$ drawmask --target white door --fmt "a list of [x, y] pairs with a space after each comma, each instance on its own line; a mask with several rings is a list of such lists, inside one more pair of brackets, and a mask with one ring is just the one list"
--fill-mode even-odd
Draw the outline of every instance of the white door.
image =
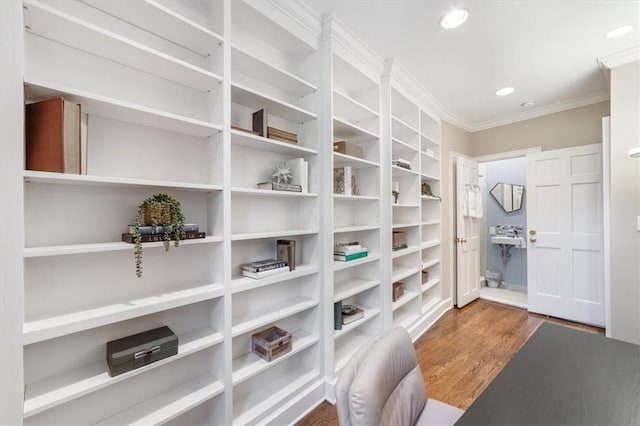
[[603, 223], [602, 146], [598, 144], [531, 154], [527, 154], [527, 207], [528, 245], [527, 249], [528, 307], [530, 311], [584, 323], [603, 326], [605, 322], [603, 255]]
[[456, 306], [460, 308], [479, 297], [480, 290], [479, 251], [479, 221], [473, 211], [474, 200], [472, 198], [479, 189], [478, 182], [478, 163], [470, 159], [457, 157], [456, 162], [456, 258]]

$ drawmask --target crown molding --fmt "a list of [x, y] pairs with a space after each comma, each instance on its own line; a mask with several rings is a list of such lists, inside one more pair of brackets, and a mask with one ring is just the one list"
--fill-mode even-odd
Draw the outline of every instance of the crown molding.
[[[309, 6], [306, 3], [292, 0], [276, 0], [256, 1], [255, 0], [246, 2], [259, 10], [265, 10], [265, 5], [292, 22], [304, 33], [309, 37], [308, 44], [312, 40], [316, 39], [315, 48], [319, 47], [317, 42], [320, 38], [322, 33], [322, 22], [320, 16]], [[277, 23], [281, 19], [272, 19]]]
[[378, 81], [383, 71], [384, 63], [384, 59], [380, 56], [372, 49], [359, 37], [349, 29], [338, 19], [332, 15], [325, 15], [322, 20], [322, 26], [323, 30], [322, 39], [325, 40], [329, 39], [333, 41], [351, 56], [355, 58], [376, 73], [376, 78]]
[[500, 118], [472, 124], [469, 132], [475, 132], [485, 130], [535, 118], [572, 109], [597, 103], [609, 100], [610, 98], [609, 93], [605, 92], [601, 92], [596, 94], [557, 103], [510, 115], [505, 116]]
[[609, 69], [640, 60], [640, 45], [606, 56], [602, 58], [598, 58], [598, 64]]

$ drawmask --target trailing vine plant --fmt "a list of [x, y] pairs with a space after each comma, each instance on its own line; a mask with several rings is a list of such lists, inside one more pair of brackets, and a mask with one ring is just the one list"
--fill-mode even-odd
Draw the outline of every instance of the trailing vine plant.
[[[149, 198], [139, 205], [134, 222], [134, 254], [136, 269], [136, 274], [139, 279], [142, 275], [142, 235], [140, 231], [140, 226], [144, 224], [153, 226], [157, 230], [158, 225], [163, 225], [163, 242], [165, 251], [169, 251], [170, 243], [173, 236], [175, 248], [179, 246], [181, 239], [185, 238], [184, 220], [184, 216], [181, 210], [180, 202], [165, 194], [156, 194]], [[145, 223], [145, 211], [149, 212], [151, 223], [149, 224]], [[161, 217], [157, 217], [160, 210]]]

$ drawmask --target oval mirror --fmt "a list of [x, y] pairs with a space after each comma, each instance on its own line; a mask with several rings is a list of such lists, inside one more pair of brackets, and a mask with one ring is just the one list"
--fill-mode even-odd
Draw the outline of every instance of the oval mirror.
[[520, 185], [503, 183], [499, 182], [492, 188], [490, 192], [493, 197], [507, 213], [521, 209], [524, 192], [524, 186]]

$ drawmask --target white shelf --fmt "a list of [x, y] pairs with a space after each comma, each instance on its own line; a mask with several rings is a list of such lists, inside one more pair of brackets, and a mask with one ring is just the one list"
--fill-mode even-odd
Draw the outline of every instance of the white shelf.
[[356, 329], [361, 326], [378, 316], [380, 313], [380, 309], [374, 308], [362, 308], [365, 316], [346, 325], [343, 325], [341, 330], [334, 330], [334, 339], [337, 339], [347, 334], [352, 333]]
[[271, 197], [294, 198], [314, 198], [318, 196], [318, 193], [306, 192], [307, 193], [299, 192], [288, 191], [272, 190], [257, 189], [250, 188], [232, 187], [231, 189], [232, 195], [245, 195], [265, 197]]
[[334, 110], [339, 111], [342, 118], [351, 123], [372, 122], [379, 117], [378, 113], [360, 102], [354, 99], [347, 94], [334, 88], [333, 93]]
[[421, 247], [423, 249], [425, 249], [439, 246], [441, 243], [441, 241], [439, 240], [432, 240], [428, 241], [422, 242]]
[[351, 156], [336, 152], [333, 153], [334, 159], [334, 168], [340, 167], [349, 166], [356, 169], [365, 168], [378, 167], [381, 165], [375, 162]]
[[201, 91], [205, 92], [214, 90], [221, 83], [222, 78], [218, 75], [156, 50], [65, 13], [40, 2], [29, 0], [25, 0], [24, 21], [27, 31], [77, 49], [92, 53], [96, 55]]
[[[53, 256], [61, 256], [104, 252], [134, 250], [134, 244], [123, 242], [107, 242], [105, 243], [81, 244], [76, 244], [53, 246], [27, 247], [23, 251], [24, 258], [29, 258]], [[180, 241], [180, 246], [186, 245], [218, 243], [222, 241], [222, 237], [212, 236], [198, 239], [192, 239]], [[163, 248], [163, 242], [150, 242], [143, 243], [144, 249], [159, 248]], [[172, 241], [172, 248], [175, 248]]]
[[440, 223], [440, 221], [423, 221], [425, 222], [421, 222], [421, 226], [432, 226], [439, 225]]
[[297, 123], [304, 123], [316, 119], [317, 115], [311, 112], [289, 103], [277, 99], [269, 95], [263, 94], [239, 83], [232, 82], [231, 89], [231, 94], [232, 102], [251, 108], [255, 110], [265, 109], [267, 114], [277, 116], [286, 120]]
[[394, 251], [392, 251], [392, 257], [393, 259], [420, 251], [420, 247], [418, 246], [408, 246], [407, 248]]
[[83, 0], [95, 7], [160, 37], [195, 52], [204, 57], [212, 56], [223, 42], [222, 36], [178, 14], [153, 0], [131, 2]]
[[102, 361], [61, 374], [25, 386], [25, 397], [23, 409], [25, 418], [98, 390], [180, 359], [188, 355], [223, 342], [222, 334], [206, 327], [179, 336], [178, 354], [148, 365], [114, 377], [109, 376], [106, 361]]
[[424, 195], [421, 195], [421, 199], [423, 200], [436, 201], [441, 201], [441, 199], [437, 197]]
[[347, 336], [348, 342], [340, 347], [335, 354], [335, 371], [337, 375], [361, 346], [371, 339], [371, 336], [366, 335], [357, 331], [354, 331]]
[[242, 276], [233, 277], [231, 283], [232, 293], [236, 293], [261, 287], [270, 285], [284, 281], [302, 277], [316, 273], [320, 270], [317, 265], [297, 265], [295, 270], [274, 275], [259, 279], [254, 279]]
[[436, 181], [440, 181], [440, 178], [434, 175], [425, 173], [421, 173], [421, 178], [424, 180]]
[[351, 201], [357, 201], [361, 200], [366, 201], [379, 201], [381, 197], [373, 196], [351, 195], [337, 194], [333, 194], [334, 200]]
[[434, 278], [421, 285], [421, 292], [424, 293], [428, 291], [436, 286], [440, 283], [440, 279], [438, 278]]
[[392, 150], [394, 154], [407, 153], [413, 153], [411, 154], [418, 152], [418, 148], [415, 147], [406, 142], [394, 137], [392, 137]]
[[243, 146], [253, 149], [262, 150], [276, 153], [296, 155], [306, 156], [309, 155], [316, 155], [318, 151], [295, 144], [283, 142], [263, 137], [250, 133], [234, 129], [231, 129], [231, 140], [234, 145]]
[[421, 151], [421, 155], [426, 159], [430, 161], [437, 162], [440, 160], [434, 155], [431, 155], [423, 151]]
[[395, 311], [399, 309], [406, 304], [420, 296], [420, 293], [413, 291], [407, 290], [405, 289], [404, 293], [396, 302], [392, 302], [392, 311]]
[[365, 225], [363, 226], [350, 226], [338, 227], [334, 228], [334, 234], [344, 233], [351, 232], [359, 232], [376, 230], [380, 229], [380, 225]]
[[283, 69], [268, 63], [256, 57], [237, 46], [232, 46], [232, 57], [231, 61], [233, 69], [232, 72], [239, 72], [278, 88], [298, 98], [301, 98], [318, 90], [317, 87], [303, 79]]
[[176, 387], [170, 389], [143, 402], [102, 421], [95, 426], [118, 425], [136, 425], [163, 424], [173, 419], [208, 400], [218, 395], [224, 391], [224, 387], [222, 383], [210, 374], [205, 374]]
[[421, 206], [419, 204], [407, 203], [395, 203], [391, 205], [393, 206], [391, 207], [400, 208], [417, 208]]
[[358, 278], [351, 278], [346, 280], [334, 283], [334, 303], [345, 299], [380, 285], [380, 282], [376, 280], [370, 280]]
[[298, 230], [293, 230], [271, 231], [267, 232], [247, 233], [238, 233], [231, 236], [232, 241], [240, 241], [262, 239], [276, 238], [280, 238], [309, 235], [316, 234], [319, 232], [317, 230], [313, 230], [297, 229]]
[[391, 167], [393, 176], [400, 176], [409, 175], [418, 176], [419, 172], [415, 170], [412, 170], [408, 169], [398, 166], [392, 165]]
[[400, 281], [412, 275], [416, 274], [420, 272], [420, 268], [416, 268], [402, 267], [396, 266], [393, 268], [392, 277], [392, 282], [395, 282]]
[[[309, 383], [319, 377], [319, 371], [313, 370], [293, 380], [286, 386], [266, 398], [258, 404], [254, 405], [251, 409], [245, 411], [240, 414], [235, 416], [233, 421], [233, 425], [237, 425], [258, 424], [255, 420], [258, 416], [274, 406], [279, 405], [285, 400], [291, 399], [294, 394], [301, 389], [309, 385]], [[237, 411], [234, 406], [234, 413], [238, 412]]]
[[88, 175], [70, 174], [36, 171], [25, 170], [23, 173], [25, 183], [39, 183], [61, 185], [90, 186], [107, 187], [136, 188], [169, 188], [188, 191], [207, 192], [222, 191], [222, 185], [217, 185], [167, 181], [161, 181], [151, 180]]
[[376, 139], [380, 138], [378, 134], [371, 132], [355, 124], [349, 122], [341, 118], [335, 117], [333, 118], [334, 136], [335, 138], [349, 140]]
[[276, 305], [269, 305], [261, 309], [255, 310], [250, 313], [243, 313], [233, 317], [232, 326], [232, 338], [257, 328], [314, 307], [318, 305], [318, 300], [306, 298], [299, 296], [281, 302]]
[[394, 326], [403, 326], [404, 328], [408, 328], [412, 325], [419, 319], [419, 315], [409, 312], [403, 310], [399, 310], [394, 313], [394, 321], [393, 319]]
[[161, 294], [113, 304], [25, 322], [23, 326], [23, 344], [26, 345], [65, 335], [158, 312], [223, 296], [224, 292], [222, 285], [210, 284], [198, 287], [170, 292], [165, 292]]
[[440, 263], [442, 261], [439, 259], [432, 259], [422, 264], [422, 269], [427, 269], [432, 267]]
[[422, 139], [424, 143], [425, 141], [433, 146], [438, 146], [441, 144], [434, 138], [429, 136], [422, 133], [421, 135], [421, 139]]
[[423, 304], [422, 309], [423, 314], [429, 313], [429, 312], [439, 304], [441, 300], [438, 296], [429, 300], [425, 303]]
[[416, 135], [420, 132], [413, 126], [393, 115], [392, 116], [392, 135]]
[[69, 101], [81, 104], [82, 112], [131, 123], [165, 130], [198, 137], [208, 137], [222, 132], [222, 125], [206, 122], [143, 106], [71, 88], [25, 76], [25, 90], [27, 99], [33, 101], [58, 97], [63, 97]]
[[319, 337], [298, 329], [298, 331], [292, 333], [292, 347], [290, 352], [270, 362], [269, 363], [252, 352], [250, 352], [233, 360], [232, 375], [232, 384], [236, 385], [254, 376], [271, 367], [280, 363], [319, 341]]
[[370, 254], [366, 257], [351, 261], [347, 262], [339, 261], [334, 261], [333, 263], [334, 267], [334, 271], [337, 271], [350, 268], [356, 266], [360, 265], [379, 260], [380, 258], [380, 254], [374, 253], [368, 253]]
[[416, 227], [420, 225], [418, 222], [408, 222], [406, 223], [396, 223], [392, 224], [392, 227], [395, 229], [412, 227]]

